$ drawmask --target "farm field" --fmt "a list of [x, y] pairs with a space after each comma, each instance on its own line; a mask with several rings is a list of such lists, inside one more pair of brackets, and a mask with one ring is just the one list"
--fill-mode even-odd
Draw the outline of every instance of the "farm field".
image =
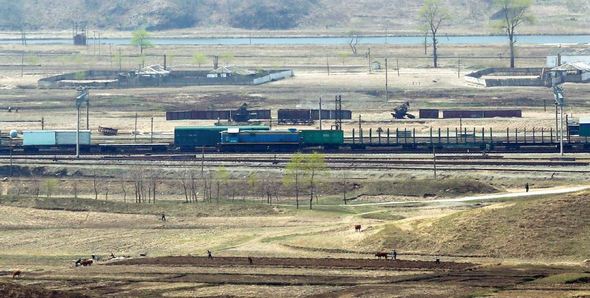
[[[588, 192], [523, 198], [517, 192], [513, 200], [472, 202], [450, 205], [433, 201], [422, 205], [342, 207], [326, 204], [314, 211], [296, 210], [292, 205], [226, 202], [200, 203], [182, 211], [164, 202], [148, 213], [135, 213], [140, 209], [134, 207], [126, 211], [113, 202], [104, 202], [100, 213], [91, 205], [84, 210], [54, 210], [48, 205], [31, 208], [7, 206], [5, 201], [0, 202], [2, 235], [0, 263], [4, 276], [0, 281], [0, 291], [5, 287], [17, 287], [9, 276], [17, 269], [23, 272], [16, 282], [32, 290], [40, 288], [90, 296], [192, 297], [197, 296], [264, 296], [272, 293], [279, 296], [350, 295], [355, 296], [378, 295], [422, 296], [487, 295], [494, 297], [524, 296], [563, 297], [588, 294], [587, 275], [583, 262], [588, 252], [586, 235], [590, 225], [586, 220]], [[101, 259], [89, 267], [73, 267], [74, 259], [98, 255]], [[397, 249], [399, 260], [376, 260], [373, 253]], [[162, 212], [167, 213], [167, 222], [162, 222], [158, 216]], [[72, 201], [70, 206], [81, 206], [75, 199], [61, 198]], [[354, 225], [362, 225], [361, 233], [353, 230]], [[213, 260], [206, 257], [207, 249], [213, 252]], [[512, 221], [514, 214], [521, 214], [520, 220]], [[108, 261], [111, 254], [118, 257]]]

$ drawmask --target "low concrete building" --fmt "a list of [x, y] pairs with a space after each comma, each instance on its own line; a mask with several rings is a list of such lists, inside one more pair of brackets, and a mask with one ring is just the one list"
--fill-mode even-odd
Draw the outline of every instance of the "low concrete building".
[[268, 70], [238, 70], [226, 67], [212, 71], [182, 70], [175, 70], [165, 69], [155, 66], [149, 66], [137, 71], [112, 71], [94, 70], [58, 75], [42, 79], [38, 81], [38, 87], [48, 89], [69, 89], [81, 87], [96, 89], [134, 88], [151, 87], [171, 87], [217, 85], [257, 85], [288, 78], [294, 76], [294, 72], [290, 69]]

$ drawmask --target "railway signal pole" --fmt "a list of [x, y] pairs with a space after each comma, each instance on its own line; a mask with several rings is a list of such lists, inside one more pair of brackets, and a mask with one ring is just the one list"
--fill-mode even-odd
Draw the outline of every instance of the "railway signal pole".
[[563, 127], [563, 108], [565, 104], [565, 100], [563, 88], [559, 85], [555, 85], [554, 84], [553, 89], [556, 105], [559, 109], [559, 132], [557, 133], [559, 137], [560, 147], [560, 155], [562, 156], [564, 155], [563, 138], [564, 134]]
[[81, 89], [78, 89], [79, 94], [78, 95], [75, 99], [75, 103], [77, 110], [77, 115], [76, 136], [76, 158], [80, 158], [80, 109], [85, 102], [88, 106], [89, 100], [89, 95], [88, 90], [84, 88], [79, 88]]

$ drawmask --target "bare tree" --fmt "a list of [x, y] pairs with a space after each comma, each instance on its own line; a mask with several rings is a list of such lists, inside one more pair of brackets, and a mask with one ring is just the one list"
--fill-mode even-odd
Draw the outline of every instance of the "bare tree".
[[305, 157], [302, 153], [294, 154], [290, 161], [286, 166], [285, 175], [283, 179], [283, 183], [287, 186], [294, 186], [296, 201], [296, 208], [299, 209], [299, 203], [300, 183], [302, 179], [304, 172], [304, 165]]
[[533, 2], [532, 0], [494, 0], [494, 6], [500, 9], [498, 13], [496, 13], [497, 19], [492, 25], [497, 29], [505, 32], [509, 40], [510, 56], [510, 67], [515, 68], [515, 55], [516, 33], [517, 28], [524, 23], [529, 22], [533, 22], [534, 20], [533, 16], [529, 14], [530, 8]]
[[326, 169], [325, 159], [324, 155], [316, 152], [307, 157], [304, 163], [304, 167], [307, 177], [309, 184], [310, 199], [309, 204], [310, 209], [312, 209], [313, 198], [316, 197], [317, 201], [316, 187], [318, 175], [322, 174]]
[[106, 181], [104, 185], [105, 185], [105, 201], [108, 201], [108, 197], [110, 189], [110, 182]]
[[126, 186], [126, 182], [125, 180], [121, 180], [121, 187], [123, 194], [124, 203], [126, 203], [127, 191]]
[[93, 173], [93, 188], [95, 196], [95, 200], [99, 199], [98, 198], [99, 191], [98, 188], [97, 179], [96, 170], [94, 170]]
[[449, 20], [450, 16], [446, 8], [442, 5], [440, 0], [425, 0], [423, 5], [419, 11], [419, 15], [421, 19], [422, 26], [428, 34], [430, 34], [432, 38], [433, 56], [433, 62], [434, 68], [438, 68], [438, 39], [437, 35], [440, 27], [445, 21]]

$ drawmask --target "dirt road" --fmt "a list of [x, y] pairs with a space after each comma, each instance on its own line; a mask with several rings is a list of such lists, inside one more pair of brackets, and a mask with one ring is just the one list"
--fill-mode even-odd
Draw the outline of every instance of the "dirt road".
[[575, 187], [559, 187], [534, 190], [527, 192], [514, 192], [494, 194], [471, 196], [462, 197], [458, 198], [434, 200], [427, 201], [423, 200], [419, 201], [393, 201], [387, 202], [369, 203], [340, 205], [338, 206], [345, 207], [379, 206], [386, 205], [395, 205], [424, 203], [431, 204], [456, 203], [479, 201], [484, 201], [506, 199], [527, 197], [573, 193], [590, 189], [590, 186], [579, 186]]

